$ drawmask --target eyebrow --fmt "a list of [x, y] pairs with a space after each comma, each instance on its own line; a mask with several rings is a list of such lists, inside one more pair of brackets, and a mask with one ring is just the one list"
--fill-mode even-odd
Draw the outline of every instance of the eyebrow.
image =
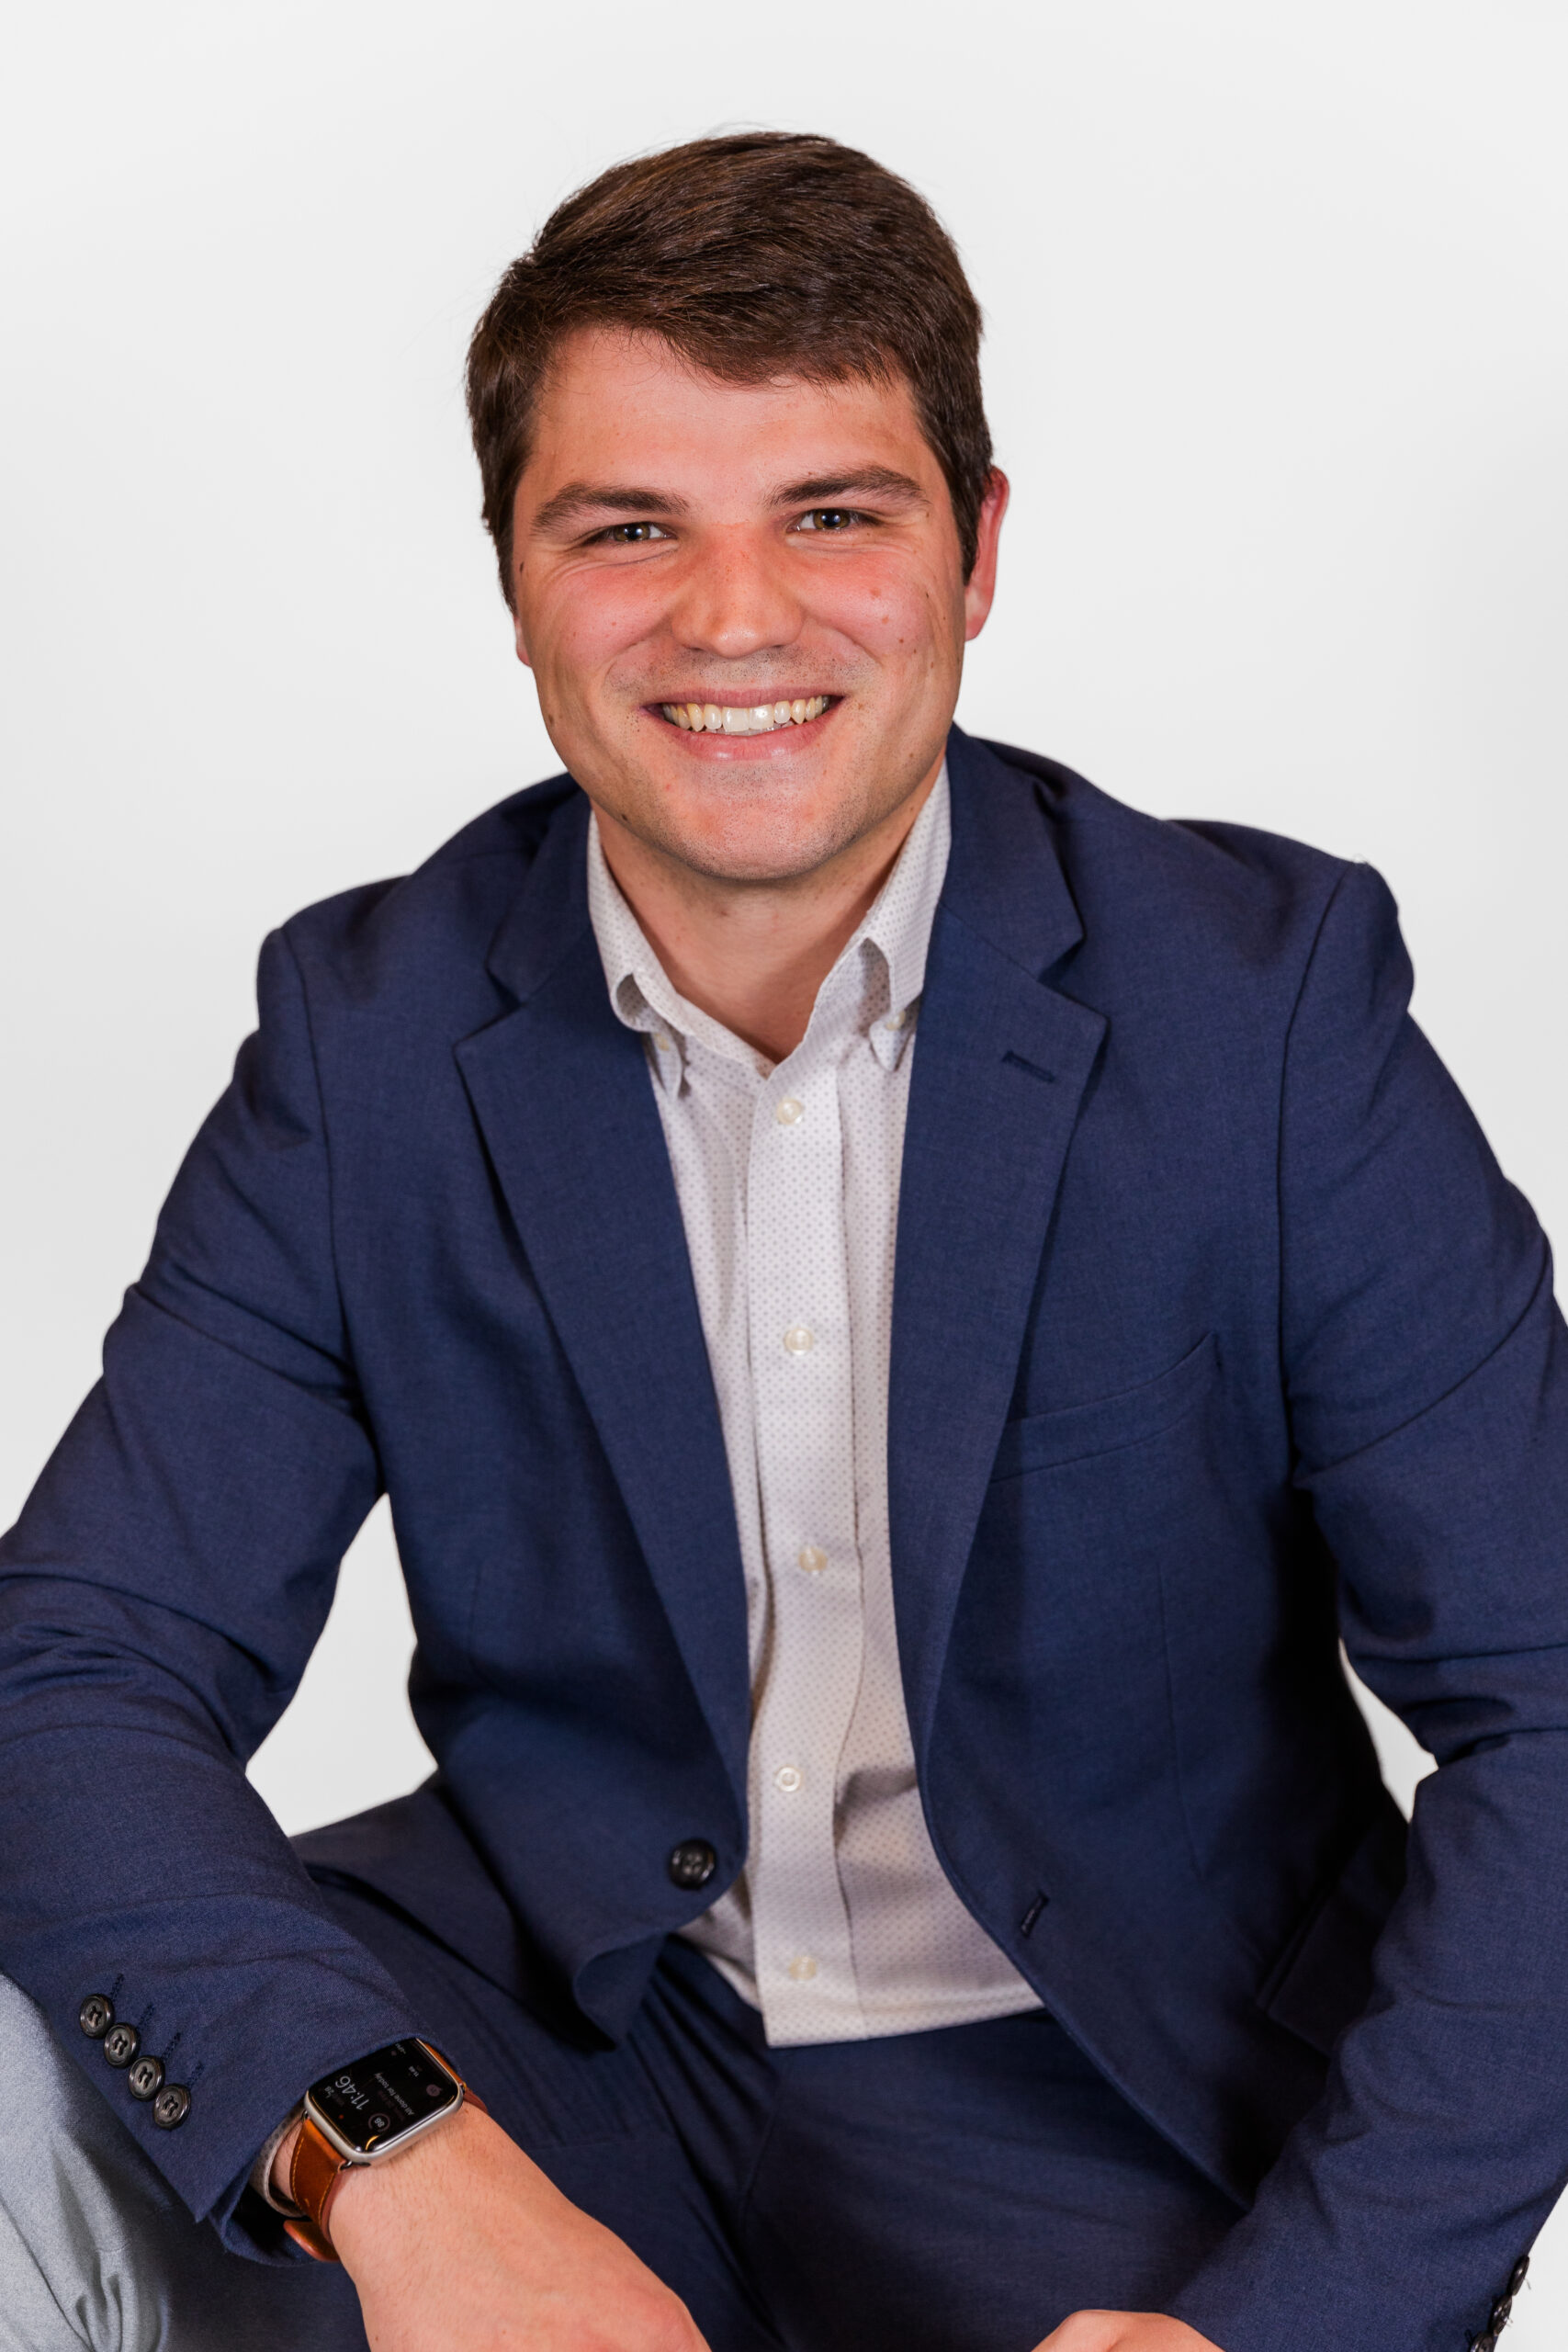
[[686, 503], [672, 494], [637, 485], [602, 484], [581, 481], [568, 483], [539, 509], [533, 521], [533, 531], [544, 531], [604, 512], [634, 513], [637, 514], [674, 516], [687, 512]]
[[783, 507], [812, 504], [856, 495], [886, 496], [904, 503], [925, 503], [926, 493], [913, 478], [886, 467], [871, 466], [848, 472], [802, 481], [786, 486], [775, 494], [774, 504]]
[[[605, 513], [673, 518], [689, 512], [687, 502], [671, 493], [643, 486], [579, 481], [568, 483], [539, 509], [531, 525], [535, 533], [547, 532]], [[773, 497], [774, 507], [790, 508], [857, 495], [890, 498], [907, 503], [924, 503], [926, 493], [912, 477], [885, 467], [874, 466], [837, 474], [811, 478], [784, 486]]]

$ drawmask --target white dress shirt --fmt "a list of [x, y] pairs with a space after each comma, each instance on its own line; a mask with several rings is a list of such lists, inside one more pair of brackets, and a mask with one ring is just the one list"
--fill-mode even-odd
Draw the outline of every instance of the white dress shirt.
[[897, 1659], [886, 1479], [887, 1397], [896, 1226], [908, 1093], [930, 932], [948, 859], [951, 814], [944, 768], [876, 901], [821, 985], [803, 1042], [776, 1067], [675, 991], [608, 870], [595, 821], [589, 837], [588, 902], [615, 1012], [643, 1035], [679, 1198], [725, 1439], [746, 1579], [752, 1699], [750, 1854], [742, 1878], [685, 1932], [761, 2013], [771, 2044], [852, 2040], [972, 2021], [1037, 2007], [1033, 1993], [955, 1895], [932, 1851], [921, 1810]]

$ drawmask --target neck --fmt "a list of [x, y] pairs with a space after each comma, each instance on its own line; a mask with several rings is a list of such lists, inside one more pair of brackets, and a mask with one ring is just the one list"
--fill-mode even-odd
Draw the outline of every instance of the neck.
[[820, 867], [806, 875], [761, 882], [737, 882], [697, 872], [634, 834], [600, 807], [596, 811], [605, 862], [671, 981], [682, 996], [774, 1063], [784, 1058], [803, 1039], [822, 982], [874, 900], [942, 771], [940, 759], [919, 786], [886, 818]]

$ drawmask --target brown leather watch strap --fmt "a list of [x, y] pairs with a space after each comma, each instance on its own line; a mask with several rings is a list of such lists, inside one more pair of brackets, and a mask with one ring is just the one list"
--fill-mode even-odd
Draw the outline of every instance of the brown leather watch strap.
[[288, 2222], [288, 2233], [316, 2258], [332, 2262], [339, 2259], [331, 2243], [328, 2225], [330, 2208], [348, 2166], [340, 2153], [327, 2140], [308, 2114], [296, 2138], [288, 2169], [288, 2196], [300, 2210], [300, 2218]]
[[[288, 2195], [300, 2211], [299, 2217], [288, 2219], [285, 2226], [298, 2244], [317, 2259], [334, 2262], [340, 2259], [331, 2242], [329, 2220], [332, 2204], [350, 2165], [307, 2112], [295, 2141], [288, 2169]], [[488, 2114], [485, 2104], [432, 2044], [423, 2044], [462, 2088], [465, 2102]]]

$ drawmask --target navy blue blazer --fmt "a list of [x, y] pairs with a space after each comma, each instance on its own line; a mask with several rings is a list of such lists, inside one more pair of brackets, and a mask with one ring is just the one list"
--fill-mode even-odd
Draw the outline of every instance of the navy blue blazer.
[[[934, 927], [911, 1088], [897, 1241], [888, 1465], [899, 1639], [915, 1751], [934, 1849], [962, 1898], [1096, 2063], [1247, 2214], [1177, 2307], [1228, 2352], [1461, 2352], [1568, 2171], [1568, 1381], [1544, 1238], [1405, 1009], [1410, 977], [1388, 891], [1372, 872], [1243, 828], [1149, 820], [1051, 763], [953, 735], [953, 856]], [[194, 2091], [189, 2120], [165, 2133], [127, 2100], [115, 2108], [189, 2205], [243, 2240], [239, 2183], [273, 2123], [329, 2064], [422, 2024], [373, 1960], [333, 1924], [304, 1864], [370, 1882], [486, 1971], [604, 2037], [624, 2032], [660, 1945], [742, 1867], [749, 1702], [742, 1576], [722, 1440], [676, 1197], [640, 1042], [613, 1017], [585, 903], [585, 798], [564, 776], [504, 802], [407, 879], [355, 891], [297, 917], [263, 951], [260, 1026], [185, 1164], [86, 1401], [0, 1555], [0, 1957], [103, 2086], [75, 2009], [104, 1989]], [[415, 1797], [291, 1849], [242, 1770], [299, 1681], [349, 1538], [387, 1488], [419, 1635], [412, 1699], [440, 1773]], [[1407, 1843], [1338, 1662], [1341, 1635], [1358, 1669], [1438, 1758]], [[671, 1883], [667, 1856], [692, 1837], [716, 1848], [719, 1872], [701, 1894]]]

